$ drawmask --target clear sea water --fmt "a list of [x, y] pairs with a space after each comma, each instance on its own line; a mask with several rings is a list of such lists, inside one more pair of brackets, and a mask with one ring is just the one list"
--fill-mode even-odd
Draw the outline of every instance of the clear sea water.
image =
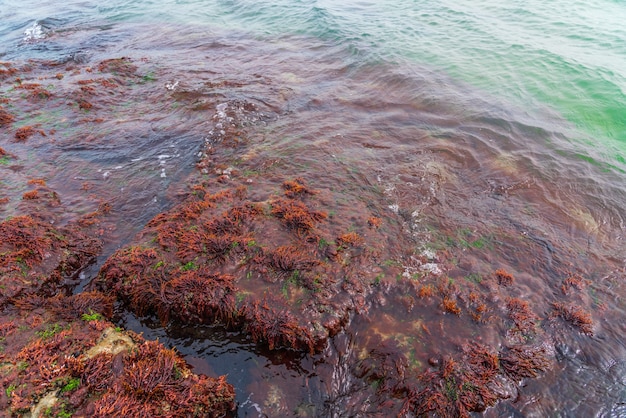
[[[409, 214], [425, 210], [428, 204], [411, 201], [402, 191], [401, 179], [417, 166], [401, 157], [411, 153], [420, 156], [420, 135], [447, 140], [445, 145], [424, 139], [424, 150], [449, 153], [456, 175], [472, 179], [475, 192], [459, 197], [467, 189], [431, 189], [432, 196], [458, 198], [480, 213], [489, 212], [479, 190], [499, 187], [514, 190], [518, 182], [532, 182], [536, 191], [506, 216], [560, 244], [581, 240], [591, 243], [585, 251], [573, 244], [572, 251], [608, 268], [596, 276], [623, 282], [626, 261], [626, 0], [553, 1], [383, 0], [271, 0], [126, 0], [53, 2], [0, 0], [0, 61], [24, 61], [30, 59], [73, 60], [86, 63], [116, 56], [146, 57], [158, 67], [166, 67], [171, 79], [162, 81], [194, 87], [203, 83], [202, 71], [247, 82], [257, 76], [271, 78], [274, 87], [236, 88], [236, 95], [261, 102], [288, 115], [267, 130], [282, 139], [271, 143], [283, 151], [297, 148], [296, 141], [320, 137], [376, 137], [377, 144], [361, 155], [352, 153], [353, 142], [324, 144], [334, 156], [347, 149], [344, 163], [369, 167], [390, 198], [390, 207], [410, 208]], [[583, 359], [562, 346], [561, 357], [572, 360], [559, 365], [560, 378], [551, 374], [545, 384], [531, 383], [533, 394], [511, 409], [500, 407], [493, 416], [516, 416], [512, 409], [528, 416], [626, 416], [626, 344], [624, 340], [624, 284], [616, 284], [609, 311], [618, 317], [604, 320], [607, 332], [601, 336], [603, 351], [582, 339], [571, 345], [587, 351]], [[203, 343], [203, 337], [181, 337], [150, 329], [128, 314], [128, 325], [176, 345], [200, 368], [212, 368], [242, 381], [239, 386], [240, 416], [255, 416], [263, 402], [253, 402], [246, 375], [258, 363], [287, 383], [295, 372], [229, 336]], [[473, 224], [482, 216], [449, 210], [440, 212]], [[206, 358], [227, 359], [245, 373]], [[497, 225], [500, 218], [494, 215], [484, 225]], [[432, 174], [432, 164], [418, 169]], [[371, 149], [390, 149], [372, 156]], [[145, 223], [150, 217], [144, 214], [137, 222]], [[151, 217], [164, 207], [148, 211]], [[441, 170], [439, 178], [450, 178]]]
[[34, 54], [22, 41], [33, 25], [38, 23], [48, 30], [93, 30], [99, 27], [137, 22], [149, 25], [147, 30], [158, 32], [161, 24], [175, 22], [190, 31], [230, 30], [243, 31], [254, 37], [272, 37], [297, 34], [316, 37], [349, 49], [361, 66], [381, 61], [409, 63], [470, 85], [486, 94], [519, 107], [532, 116], [549, 112], [560, 118], [582, 158], [622, 171], [626, 170], [626, 6], [623, 1], [523, 2], [415, 1], [244, 1], [108, 1], [104, 3], [69, 1], [62, 4], [3, 0], [0, 4], [2, 23], [0, 29], [1, 53], [9, 57]]

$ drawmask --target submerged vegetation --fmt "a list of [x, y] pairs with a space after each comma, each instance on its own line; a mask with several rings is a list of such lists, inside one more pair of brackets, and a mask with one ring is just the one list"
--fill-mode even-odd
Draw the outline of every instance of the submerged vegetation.
[[[0, 408], [6, 416], [60, 417], [83, 416], [224, 416], [234, 410], [234, 389], [223, 376], [215, 378], [194, 374], [179, 354], [156, 341], [146, 341], [139, 335], [116, 328], [112, 322], [115, 297], [94, 291], [73, 292], [81, 273], [96, 261], [103, 248], [103, 232], [111, 206], [101, 201], [95, 211], [76, 215], [63, 203], [62, 198], [43, 178], [26, 178], [18, 176], [23, 193], [20, 200], [8, 190], [3, 192], [2, 203], [18, 209], [18, 213], [0, 220], [0, 368]], [[28, 115], [28, 106], [36, 101], [54, 102], [55, 96], [39, 84], [16, 81], [16, 92], [20, 97], [11, 99], [14, 109], [22, 99], [26, 108], [10, 114], [0, 107], [0, 127], [3, 131], [11, 129], [13, 122]], [[13, 148], [13, 144], [24, 142], [30, 143], [48, 137], [43, 130], [28, 124], [16, 129], [11, 142], [5, 141], [1, 145]], [[11, 152], [0, 147], [0, 156], [6, 163], [5, 173], [21, 172], [13, 165], [25, 157], [21, 148]], [[18, 69], [5, 63], [0, 77], [27, 76], [32, 67]], [[112, 64], [108, 63], [101, 71], [109, 71]], [[116, 71], [125, 66], [115, 65]]]
[[223, 376], [218, 379], [193, 375], [180, 357], [157, 342], [145, 342], [140, 336], [115, 332], [111, 323], [114, 298], [98, 292], [86, 292], [68, 296], [61, 286], [63, 280], [93, 261], [100, 248], [101, 242], [87, 237], [87, 231], [76, 225], [57, 230], [49, 223], [24, 215], [11, 218], [0, 223], [2, 246], [1, 270], [2, 284], [0, 326], [2, 373], [0, 384], [6, 389], [0, 397], [0, 408], [12, 416], [21, 416], [26, 413], [42, 413], [55, 416], [89, 415], [164, 416], [217, 416], [232, 410], [234, 392]]
[[[464, 225], [467, 219], [439, 220], [438, 213], [422, 215], [423, 207], [409, 210], [390, 200], [409, 195], [420, 201], [430, 201], [433, 184], [454, 178], [437, 165], [424, 166], [424, 178], [432, 184], [398, 191], [409, 181], [390, 187], [379, 185], [385, 173], [371, 177], [336, 157], [313, 169], [280, 155], [284, 150], [269, 151], [249, 134], [274, 111], [257, 102], [226, 98], [228, 89], [244, 86], [235, 81], [208, 82], [199, 88], [151, 85], [160, 78], [158, 69], [140, 70], [146, 63], [120, 58], [101, 61], [91, 67], [45, 62], [19, 68], [7, 63], [0, 64], [0, 79], [12, 86], [1, 95], [0, 127], [6, 134], [0, 148], [0, 168], [16, 178], [0, 195], [0, 209], [13, 214], [0, 222], [0, 357], [2, 364], [0, 407], [15, 416], [29, 413], [40, 416], [225, 416], [235, 409], [235, 391], [225, 376], [214, 378], [195, 374], [175, 351], [114, 326], [114, 314], [129, 310], [142, 319], [155, 319], [164, 329], [217, 325], [248, 336], [264, 350], [313, 360], [317, 367], [336, 366], [354, 386], [332, 395], [338, 398], [361, 393], [370, 398], [357, 411], [414, 416], [467, 417], [524, 392], [523, 379], [540, 378], [555, 362], [550, 340], [552, 334], [593, 336], [604, 305], [574, 254], [541, 238], [532, 239], [513, 222], [511, 227]], [[36, 107], [60, 112], [88, 127], [85, 141], [107, 141], [107, 123], [137, 105], [144, 111], [165, 103], [165, 108], [216, 126], [204, 136], [195, 170], [175, 192], [171, 208], [147, 215], [145, 227], [123, 240], [115, 240], [116, 227], [125, 228], [124, 214], [114, 213], [126, 204], [100, 200], [75, 210], [63, 202], [68, 190], [56, 192], [47, 176], [30, 167], [29, 152], [38, 147], [62, 150], [74, 146], [74, 128], [32, 113]], [[78, 176], [81, 193], [95, 197], [109, 181], [115, 193], [129, 186], [125, 178], [112, 179], [108, 170], [93, 177]], [[265, 408], [280, 404], [275, 386], [265, 390]], [[83, 284], [81, 276], [103, 254], [98, 270]], [[532, 287], [538, 283], [552, 290], [550, 296], [534, 295]], [[156, 96], [152, 104], [143, 102], [144, 91]], [[54, 88], [33, 82], [44, 77]], [[163, 166], [159, 181], [168, 182]], [[117, 215], [117, 226], [106, 223]], [[339, 348], [342, 337], [351, 342]], [[23, 164], [32, 178], [26, 181]]]
[[[266, 342], [271, 348], [286, 347], [316, 352], [324, 348], [328, 338], [340, 331], [354, 305], [351, 301], [340, 296], [353, 268], [373, 262], [364, 258], [352, 261], [348, 271], [344, 261], [366, 241], [356, 233], [341, 234], [326, 223], [326, 214], [313, 208], [317, 192], [298, 179], [283, 182], [284, 197], [250, 201], [245, 188], [223, 189], [211, 193], [209, 183], [196, 185], [186, 201], [169, 212], [159, 215], [148, 224], [140, 245], [119, 250], [106, 262], [94, 284], [101, 291], [114, 292], [140, 315], [156, 314], [164, 325], [171, 321], [184, 324], [217, 322], [246, 331], [256, 340]], [[356, 296], [368, 291], [367, 277], [353, 278], [360, 281], [360, 290], [351, 292]], [[293, 284], [293, 292], [286, 292], [286, 283]], [[236, 300], [236, 294], [247, 294], [243, 299]], [[275, 241], [290, 244], [276, 246]], [[326, 245], [317, 245], [323, 239]]]

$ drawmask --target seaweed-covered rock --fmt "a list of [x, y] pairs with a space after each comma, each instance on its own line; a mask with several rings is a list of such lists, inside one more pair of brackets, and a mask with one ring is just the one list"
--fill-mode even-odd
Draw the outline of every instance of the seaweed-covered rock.
[[279, 189], [264, 200], [247, 199], [245, 187], [241, 187], [209, 193], [207, 185], [197, 185], [184, 202], [170, 211], [159, 215], [150, 222], [135, 244], [117, 251], [104, 265], [95, 284], [96, 288], [106, 292], [112, 291], [139, 315], [156, 314], [163, 323], [173, 321], [186, 324], [219, 322], [245, 330], [257, 340], [266, 342], [271, 348], [283, 346], [312, 352], [321, 350], [329, 337], [337, 333], [348, 322], [350, 311], [355, 311], [375, 280], [371, 272], [378, 245], [376, 229], [367, 226], [367, 216], [363, 220], [362, 232], [345, 232], [333, 224], [315, 196], [322, 191], [310, 189], [301, 178], [282, 183], [282, 197]]
[[0, 379], [0, 407], [12, 416], [59, 416], [64, 413], [79, 416], [184, 416], [211, 417], [223, 416], [234, 410], [234, 389], [226, 381], [224, 376], [213, 378], [193, 374], [180, 355], [157, 342], [146, 341], [138, 335], [115, 328], [107, 319], [111, 316], [114, 298], [95, 292], [86, 292], [73, 296], [59, 296], [52, 298], [19, 299], [0, 316], [0, 335], [2, 339], [0, 358], [3, 373]]
[[111, 322], [115, 297], [92, 291], [72, 295], [70, 282], [100, 254], [102, 243], [92, 232], [109, 210], [105, 203], [99, 209], [63, 226], [55, 226], [58, 220], [50, 210], [61, 205], [58, 196], [47, 188], [43, 180], [29, 182], [40, 186], [41, 194], [30, 193], [21, 205], [26, 214], [7, 218], [0, 223], [0, 384], [0, 408], [9, 416], [138, 416], [153, 417], [157, 416], [222, 417], [234, 410], [234, 389], [223, 376], [217, 378], [195, 375], [180, 356], [157, 342], [146, 341], [139, 336], [116, 328]]

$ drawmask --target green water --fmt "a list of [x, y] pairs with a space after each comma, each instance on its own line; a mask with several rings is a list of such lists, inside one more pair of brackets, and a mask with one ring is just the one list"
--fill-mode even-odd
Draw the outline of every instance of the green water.
[[90, 25], [100, 21], [113, 22], [133, 21], [153, 23], [158, 31], [158, 23], [164, 21], [206, 27], [208, 37], [212, 28], [246, 31], [257, 37], [299, 34], [321, 38], [333, 43], [348, 46], [360, 62], [412, 62], [476, 87], [508, 103], [512, 103], [527, 111], [530, 117], [552, 112], [570, 122], [574, 130], [569, 136], [571, 141], [578, 144], [578, 152], [600, 163], [626, 170], [626, 5], [624, 1], [597, 0], [587, 1], [486, 1], [478, 3], [467, 0], [382, 0], [378, 1], [278, 0], [267, 2], [252, 0], [144, 0], [131, 2], [115, 0], [104, 3], [72, 2], [64, 6], [43, 5], [38, 2], [18, 2], [11, 0], [0, 3], [0, 16], [7, 25], [0, 33], [6, 52], [10, 52], [23, 36], [22, 31], [38, 19], [60, 19], [54, 23], [65, 27]]
[[[445, 1], [417, 0], [349, 1], [279, 1], [265, 2], [243, 0], [239, 1], [184, 1], [170, 2], [179, 19], [250, 31], [259, 36], [286, 34], [311, 35], [349, 46], [362, 61], [413, 62], [467, 83], [523, 109], [532, 117], [552, 112], [570, 122], [574, 128], [569, 140], [578, 144], [577, 151], [592, 161], [622, 170], [626, 169], [626, 10], [626, 2], [601, 0], [587, 1], [514, 1], [510, 2], [488, 1], [478, 3], [465, 0]], [[150, 2], [140, 2], [133, 7], [140, 11], [156, 6]], [[116, 9], [123, 17], [125, 7]]]
[[[184, 1], [170, 2], [179, 19], [250, 31], [259, 36], [290, 34], [314, 35], [332, 42], [348, 44], [363, 61], [412, 61], [472, 85], [506, 101], [518, 105], [532, 115], [551, 110], [571, 123], [575, 129], [571, 140], [581, 145], [579, 151], [594, 160], [625, 169], [626, 143], [626, 15], [626, 2], [601, 0], [589, 1], [555, 1], [551, 2], [529, 1], [497, 2], [406, 0], [360, 1], [282, 1], [263, 2], [244, 0], [240, 1]], [[137, 11], [155, 6], [150, 2], [140, 2], [134, 5]], [[124, 6], [115, 8], [120, 17], [124, 15]], [[164, 16], [155, 15], [156, 21]]]

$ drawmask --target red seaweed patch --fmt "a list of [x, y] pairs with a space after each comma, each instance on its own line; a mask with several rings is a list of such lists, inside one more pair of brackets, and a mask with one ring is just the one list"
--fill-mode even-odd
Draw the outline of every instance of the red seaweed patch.
[[561, 287], [563, 294], [569, 294], [575, 289], [580, 291], [584, 288], [586, 284], [584, 279], [578, 274], [575, 274], [570, 276], [563, 280]]
[[4, 80], [9, 77], [13, 76], [19, 72], [20, 71], [11, 64], [12, 63], [4, 62], [0, 62], [0, 80]]
[[312, 195], [316, 193], [315, 191], [306, 186], [305, 181], [301, 178], [296, 178], [298, 179], [284, 181], [282, 187], [283, 187], [285, 196], [290, 198], [294, 198], [299, 196]]
[[521, 334], [522, 338], [534, 335], [536, 323], [539, 318], [530, 308], [528, 303], [518, 298], [508, 298], [506, 301], [506, 305], [509, 318], [513, 321], [514, 325], [513, 333]]
[[99, 63], [97, 68], [99, 72], [104, 73], [111, 73], [116, 76], [119, 76], [127, 78], [135, 75], [137, 70], [137, 66], [133, 64], [131, 59], [126, 57], [116, 58], [104, 60]]
[[46, 136], [45, 132], [42, 130], [33, 128], [32, 126], [25, 126], [18, 129], [15, 134], [15, 140], [18, 142], [23, 142], [27, 140], [29, 138], [36, 133], [38, 133], [42, 136]]
[[149, 342], [134, 334], [128, 334], [115, 329], [107, 319], [112, 312], [113, 298], [90, 292], [80, 295], [39, 300], [38, 306], [27, 300], [15, 304], [0, 320], [3, 350], [0, 355], [3, 365], [3, 372], [0, 383], [4, 389], [0, 395], [0, 407], [12, 415], [21, 415], [42, 410], [51, 415], [107, 416], [117, 413], [127, 416], [223, 416], [234, 410], [234, 392], [223, 376], [216, 378], [194, 375], [179, 355], [156, 342]]
[[[437, 168], [436, 182], [426, 188], [430, 167], [411, 157], [411, 166], [391, 166], [385, 155], [375, 155], [377, 168], [337, 153], [338, 158], [325, 158], [325, 141], [272, 140], [275, 125], [263, 130], [263, 144], [246, 137], [243, 127], [272, 118], [255, 111], [256, 105], [240, 100], [221, 103], [212, 119], [205, 114], [234, 89], [243, 97], [248, 84], [236, 81], [205, 82], [198, 92], [189, 81], [141, 88], [153, 75], [139, 76], [138, 63], [129, 58], [115, 58], [83, 68], [72, 62], [60, 74], [61, 63], [30, 63], [35, 68], [53, 67], [56, 74], [29, 77], [7, 64], [0, 63], [0, 79], [21, 76], [0, 97], [0, 123], [7, 139], [28, 144], [13, 144], [16, 153], [28, 148], [30, 154], [17, 157], [0, 148], [0, 160], [7, 174], [26, 172], [29, 177], [46, 177], [53, 185], [59, 178], [33, 164], [42, 151], [95, 150], [105, 140], [107, 151], [151, 125], [156, 133], [176, 129], [200, 139], [203, 134], [194, 130], [216, 120], [215, 129], [209, 132], [188, 193], [173, 198], [180, 204], [153, 218], [141, 233], [107, 260], [88, 292], [68, 297], [72, 286], [100, 251], [101, 222], [112, 209], [109, 203], [79, 213], [69, 224], [60, 197], [41, 179], [34, 179], [0, 198], [1, 209], [18, 215], [0, 222], [0, 302], [4, 310], [0, 318], [0, 344], [6, 344], [3, 361], [10, 380], [5, 380], [1, 407], [17, 415], [44, 409], [41, 399], [55, 399], [47, 408], [50, 415], [221, 416], [233, 407], [232, 387], [222, 378], [193, 377], [178, 355], [160, 346], [114, 330], [109, 320], [114, 302], [138, 315], [156, 317], [164, 326], [220, 323], [274, 349], [288, 348], [318, 354], [312, 363], [328, 368], [344, 366], [359, 379], [345, 378], [367, 394], [368, 411], [386, 415], [469, 416], [514, 395], [521, 380], [538, 377], [550, 366], [544, 324], [536, 313], [546, 310], [546, 300], [532, 290], [549, 288], [569, 302], [552, 304], [550, 316], [590, 335], [594, 324], [586, 306], [602, 303], [593, 271], [588, 280], [573, 272], [580, 252], [528, 237], [527, 225], [500, 228], [492, 213], [479, 223], [455, 194], [447, 191], [449, 176]], [[98, 196], [105, 183], [120, 191], [119, 171], [107, 172], [106, 183], [86, 164], [76, 178], [85, 190]], [[337, 341], [355, 335], [344, 363], [332, 363]], [[166, 164], [168, 193], [181, 193]], [[45, 148], [33, 143], [46, 133], [49, 137]], [[359, 144], [357, 139], [343, 137], [347, 149]], [[110, 340], [117, 342], [102, 351], [91, 350]], [[59, 176], [69, 173], [67, 167], [58, 167]], [[438, 164], [439, 154], [427, 156]]]
[[[330, 236], [337, 236], [335, 231], [325, 231], [325, 239], [320, 237], [320, 226], [327, 217], [326, 213], [313, 208], [311, 201], [305, 201], [318, 193], [299, 178], [282, 182], [285, 197], [251, 201], [246, 199], [246, 187], [240, 186], [231, 189], [211, 190], [210, 183], [196, 184], [186, 202], [171, 211], [157, 216], [151, 221], [138, 245], [116, 252], [103, 267], [96, 287], [112, 290], [135, 311], [142, 315], [157, 315], [162, 322], [201, 323], [221, 322], [244, 330], [257, 340], [266, 342], [271, 348], [285, 346], [312, 352], [321, 349], [329, 335], [336, 333], [345, 321], [350, 305], [343, 296], [340, 303], [330, 301], [341, 288], [341, 266], [328, 261], [326, 253], [333, 253]], [[306, 309], [313, 313], [312, 320], [305, 320], [301, 312]], [[227, 144], [238, 146], [240, 140], [225, 140]], [[219, 170], [217, 180], [225, 175]], [[237, 130], [228, 135], [241, 135]]]
[[514, 282], [514, 278], [512, 274], [508, 273], [505, 269], [499, 269], [495, 271], [495, 275], [497, 279], [499, 285], [504, 286], [509, 286]]
[[[115, 413], [125, 416], [225, 416], [234, 409], [234, 389], [223, 377], [215, 378], [193, 374], [179, 355], [156, 342], [146, 342], [139, 336], [116, 330], [111, 322], [115, 297], [94, 290], [70, 296], [63, 282], [72, 279], [100, 253], [101, 241], [88, 236], [88, 232], [108, 211], [102, 206], [92, 218], [94, 222], [81, 226], [80, 221], [59, 227], [42, 218], [54, 216], [44, 211], [49, 207], [43, 198], [37, 217], [30, 215], [15, 216], [0, 222], [0, 302], [2, 306], [0, 317], [0, 360], [2, 364], [0, 402], [0, 409], [12, 416], [34, 415], [69, 416], [108, 416]], [[187, 300], [189, 286], [177, 286], [173, 283], [174, 293], [183, 297], [171, 303], [182, 304]], [[24, 210], [37, 211], [34, 201], [26, 200]], [[35, 179], [32, 183], [45, 188], [44, 180]]]
[[230, 413], [234, 408], [234, 391], [232, 386], [226, 382], [225, 375], [216, 379], [191, 374], [189, 368], [174, 351], [166, 349], [158, 342], [144, 341], [139, 337], [135, 337], [136, 348], [120, 357], [100, 354], [77, 366], [74, 375], [82, 381], [88, 382], [93, 389], [100, 389], [104, 383], [110, 389], [94, 402], [85, 396], [85, 400], [77, 409], [77, 413], [92, 413], [97, 416], [108, 416], [114, 414], [121, 414], [125, 416], [168, 416], [219, 417]]
[[[245, 188], [224, 189], [211, 193], [208, 184], [195, 185], [184, 203], [150, 221], [137, 245], [120, 250], [105, 263], [95, 284], [98, 289], [115, 292], [131, 309], [141, 315], [156, 315], [164, 324], [172, 321], [185, 324], [218, 322], [246, 331], [256, 340], [267, 343], [270, 348], [289, 347], [311, 352], [322, 349], [328, 338], [338, 332], [346, 321], [350, 310], [355, 308], [352, 297], [370, 288], [366, 284], [346, 286], [345, 282], [356, 280], [351, 272], [360, 264], [372, 262], [364, 255], [351, 259], [349, 254], [360, 254], [369, 244], [366, 237], [355, 232], [340, 234], [326, 223], [328, 215], [317, 208], [319, 191], [306, 186], [303, 179], [283, 181], [282, 186], [287, 196], [253, 201], [247, 197]], [[335, 256], [340, 249], [347, 256], [339, 258]], [[358, 280], [370, 282], [372, 278], [361, 276]], [[331, 236], [340, 236], [336, 241], [330, 240]]]
[[542, 372], [546, 371], [550, 365], [549, 359], [545, 349], [541, 347], [523, 346], [513, 346], [505, 349], [500, 356], [500, 363], [505, 374], [515, 381], [519, 381], [525, 378], [536, 378]]
[[481, 412], [494, 405], [500, 400], [509, 398], [514, 395], [510, 388], [514, 386], [523, 378], [534, 378], [549, 367], [550, 363], [544, 349], [525, 346], [508, 347], [498, 353], [483, 345], [475, 343], [464, 345], [457, 355], [430, 359], [431, 367], [421, 371], [413, 366], [400, 347], [392, 341], [386, 340], [380, 343], [357, 366], [354, 374], [374, 384], [379, 396], [397, 397], [403, 401], [399, 415], [414, 414], [418, 416], [469, 417], [472, 412]]
[[590, 336], [594, 334], [593, 329], [593, 320], [590, 314], [584, 310], [579, 306], [573, 305], [569, 305], [562, 303], [556, 302], [551, 304], [553, 309], [552, 317], [559, 317], [568, 322], [577, 328], [583, 333]]
[[4, 109], [4, 108], [0, 106], [0, 127], [9, 125], [10, 124], [15, 120], [15, 117]]
[[295, 200], [279, 198], [271, 202], [271, 213], [283, 222], [282, 223], [300, 235], [305, 236], [310, 236], [314, 235], [317, 223], [327, 218], [327, 214], [323, 212], [311, 210], [305, 203]]

